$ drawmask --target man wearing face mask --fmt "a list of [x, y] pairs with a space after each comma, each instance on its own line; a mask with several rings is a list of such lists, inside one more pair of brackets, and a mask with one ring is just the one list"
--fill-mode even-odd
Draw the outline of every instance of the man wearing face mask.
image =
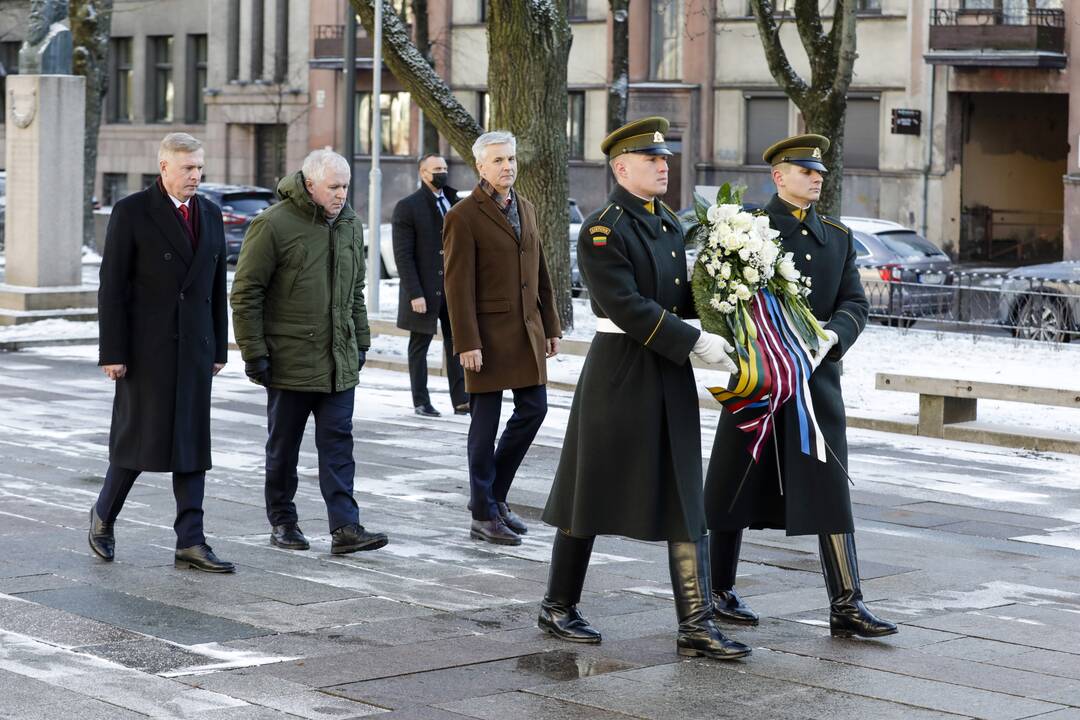
[[438, 323], [442, 331], [446, 374], [455, 414], [469, 414], [468, 397], [465, 391], [463, 369], [453, 350], [451, 326], [444, 294], [444, 270], [442, 240], [443, 217], [458, 200], [457, 191], [447, 185], [448, 171], [446, 160], [437, 154], [428, 154], [419, 161], [420, 189], [396, 203], [392, 218], [394, 255], [400, 279], [397, 327], [410, 331], [408, 359], [413, 405], [416, 414], [425, 417], [439, 417], [441, 413], [432, 406], [427, 387], [427, 353]]

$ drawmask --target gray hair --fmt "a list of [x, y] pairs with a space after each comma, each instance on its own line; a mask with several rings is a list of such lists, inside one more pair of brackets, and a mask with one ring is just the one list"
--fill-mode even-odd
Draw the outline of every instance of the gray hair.
[[320, 181], [324, 178], [331, 167], [342, 171], [351, 177], [351, 168], [346, 158], [330, 149], [325, 148], [315, 150], [308, 154], [303, 162], [301, 170], [304, 178], [316, 182]]
[[202, 142], [190, 134], [181, 132], [167, 134], [160, 143], [158, 154], [158, 158], [159, 162], [163, 160], [168, 156], [178, 152], [193, 153], [203, 148]]
[[472, 151], [474, 158], [479, 162], [483, 152], [487, 146], [499, 144], [510, 144], [512, 151], [516, 151], [516, 139], [513, 134], [507, 131], [490, 131], [482, 134], [477, 138], [472, 147]]

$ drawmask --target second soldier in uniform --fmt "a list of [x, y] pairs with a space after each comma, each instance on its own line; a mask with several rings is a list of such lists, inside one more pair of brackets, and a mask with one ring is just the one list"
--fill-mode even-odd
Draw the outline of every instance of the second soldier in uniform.
[[694, 314], [687, 274], [683, 232], [673, 212], [658, 200], [667, 188], [667, 119], [656, 117], [635, 121], [613, 132], [601, 143], [617, 182], [607, 205], [584, 221], [578, 243], [578, 258], [598, 327], [577, 385], [560, 462], [542, 519], [557, 528], [548, 585], [538, 620], [540, 628], [564, 640], [597, 643], [601, 634], [577, 611], [595, 535], [618, 535], [649, 541], [668, 540], [670, 568], [678, 618], [678, 654], [730, 660], [748, 655], [751, 648], [723, 636], [714, 623], [709, 584], [705, 518], [703, 510], [699, 410], [690, 354], [732, 370], [727, 343], [721, 337], [704, 332], [680, 319]]
[[755, 626], [759, 619], [734, 590], [742, 528], [783, 528], [790, 535], [818, 534], [821, 561], [830, 601], [830, 624], [832, 635], [874, 637], [896, 633], [896, 625], [875, 617], [863, 604], [855, 552], [852, 514], [848, 486], [845, 408], [841, 392], [839, 361], [864, 328], [869, 310], [855, 263], [856, 255], [850, 230], [832, 218], [818, 214], [814, 206], [820, 195], [829, 140], [821, 135], [803, 135], [781, 140], [766, 150], [763, 158], [771, 167], [777, 191], [764, 209], [799, 271], [812, 279], [811, 309], [831, 337], [820, 351], [825, 357], [810, 377], [809, 386], [815, 414], [827, 444], [827, 463], [820, 462], [800, 451], [797, 410], [790, 403], [778, 412], [774, 435], [775, 447], [754, 466], [747, 447], [747, 435], [736, 427], [733, 415], [725, 411], [720, 418], [707, 475], [705, 495], [711, 538], [712, 581], [719, 620]]

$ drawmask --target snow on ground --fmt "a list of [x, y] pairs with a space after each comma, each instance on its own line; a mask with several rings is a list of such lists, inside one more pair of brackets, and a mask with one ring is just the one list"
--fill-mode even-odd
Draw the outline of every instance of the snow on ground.
[[[875, 390], [875, 373], [888, 372], [1023, 385], [1080, 390], [1080, 343], [1058, 345], [1010, 338], [926, 330], [890, 328], [871, 323], [845, 357], [843, 383], [846, 404], [850, 413], [877, 418], [917, 418], [919, 398], [913, 393]], [[1080, 427], [1080, 414], [1076, 409], [982, 400], [978, 404], [979, 419], [1006, 426], [1073, 433]], [[96, 338], [97, 323], [48, 320], [0, 328], [0, 342], [51, 339]], [[547, 364], [550, 381], [575, 384], [585, 358], [562, 353]], [[595, 319], [587, 299], [574, 299], [574, 328], [565, 335], [566, 339], [587, 340], [594, 335]], [[394, 323], [397, 313], [398, 279], [380, 281], [379, 312], [370, 317]], [[373, 355], [405, 361], [408, 337], [382, 335], [373, 338]], [[708, 386], [726, 386], [728, 376], [722, 372], [698, 369], [699, 395], [708, 398]], [[429, 364], [437, 368], [441, 363], [441, 344], [433, 342], [429, 354]], [[230, 321], [230, 343], [234, 340]]]

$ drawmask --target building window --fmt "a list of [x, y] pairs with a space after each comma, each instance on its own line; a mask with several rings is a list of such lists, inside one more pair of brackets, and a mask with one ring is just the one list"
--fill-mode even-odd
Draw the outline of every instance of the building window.
[[683, 9], [683, 0], [651, 0], [650, 41], [650, 80], [674, 80], [681, 78], [682, 72], [684, 14]]
[[173, 54], [173, 38], [169, 36], [149, 37], [150, 72], [148, 78], [149, 122], [169, 123], [174, 121], [174, 92], [172, 58]]
[[488, 92], [484, 91], [477, 92], [478, 97], [477, 118], [480, 123], [482, 128], [486, 131], [490, 129], [490, 119], [491, 115], [490, 96]]
[[588, 15], [588, 4], [587, 0], [567, 0], [567, 18], [571, 21], [579, 21], [586, 20]]
[[[143, 173], [140, 177], [140, 186], [144, 189], [156, 184], [157, 181], [160, 176], [160, 173]], [[205, 182], [205, 177], [203, 179]]]
[[108, 88], [107, 111], [107, 121], [111, 123], [130, 123], [133, 119], [133, 81], [132, 58], [132, 38], [114, 38], [109, 41], [111, 46], [109, 60], [111, 68], [111, 75]]
[[127, 174], [123, 173], [104, 173], [102, 185], [103, 189], [104, 205], [111, 206], [128, 194], [127, 179]]
[[489, 13], [489, 0], [479, 0], [479, 20], [482, 24], [487, 21]]
[[188, 35], [188, 84], [187, 119], [189, 123], [202, 124], [206, 122], [206, 109], [204, 93], [207, 83], [207, 35]]
[[844, 137], [844, 168], [875, 169], [879, 168], [880, 100], [873, 98], [848, 98]]
[[[408, 92], [381, 93], [380, 100], [381, 128], [381, 152], [388, 155], [406, 156], [411, 154], [410, 139], [410, 120], [411, 98]], [[357, 134], [355, 146], [357, 153], [367, 155], [371, 154], [371, 92], [357, 92], [356, 96], [357, 110]]]
[[227, 42], [226, 73], [228, 81], [236, 81], [239, 77], [240, 53], [240, 0], [227, 0]]
[[881, 0], [857, 0], [856, 9], [857, 13], [862, 13], [877, 14], [881, 13]]
[[745, 144], [744, 164], [749, 165], [765, 165], [762, 154], [769, 146], [788, 135], [788, 101], [786, 97], [746, 97]]
[[264, 0], [251, 0], [250, 35], [250, 49], [251, 53], [250, 62], [250, 76], [252, 80], [261, 79], [263, 75], [264, 33]]
[[585, 143], [585, 93], [580, 91], [568, 93], [568, 117], [567, 121], [568, 155], [570, 159], [583, 159]]
[[276, 4], [275, 29], [275, 45], [274, 82], [279, 84], [287, 82], [289, 47], [289, 0], [277, 0]]
[[5, 109], [6, 97], [6, 76], [18, 74], [18, 53], [22, 43], [16, 41], [0, 42], [0, 125], [4, 125], [6, 113]]

